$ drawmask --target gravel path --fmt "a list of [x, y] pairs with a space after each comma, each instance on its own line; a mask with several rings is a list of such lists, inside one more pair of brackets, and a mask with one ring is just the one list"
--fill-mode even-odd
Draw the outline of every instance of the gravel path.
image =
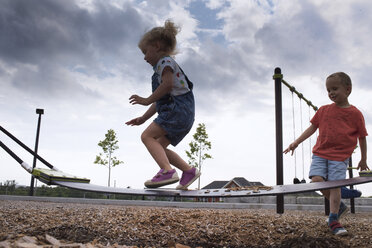
[[0, 202], [0, 247], [180, 247], [305, 247], [372, 247], [372, 215], [368, 213], [350, 214], [343, 218], [342, 222], [350, 235], [343, 237], [336, 237], [327, 229], [325, 213], [317, 211], [286, 211], [283, 215], [276, 214], [274, 210], [232, 210], [167, 208], [76, 204], [70, 204], [5, 200]]

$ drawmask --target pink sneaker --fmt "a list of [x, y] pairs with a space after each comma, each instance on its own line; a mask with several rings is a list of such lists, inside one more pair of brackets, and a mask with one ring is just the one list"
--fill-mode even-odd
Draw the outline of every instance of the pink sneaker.
[[194, 167], [193, 168], [187, 171], [184, 171], [181, 178], [180, 183], [176, 188], [178, 190], [186, 190], [188, 186], [192, 184], [196, 179], [200, 177], [201, 173]]
[[174, 169], [167, 171], [163, 169], [161, 169], [151, 180], [147, 180], [145, 183], [145, 186], [149, 188], [155, 188], [175, 183], [179, 181], [179, 178], [175, 169]]

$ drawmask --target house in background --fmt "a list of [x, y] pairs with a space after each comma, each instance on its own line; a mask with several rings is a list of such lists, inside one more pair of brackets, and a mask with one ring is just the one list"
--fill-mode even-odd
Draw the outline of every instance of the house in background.
[[[251, 182], [247, 180], [243, 177], [236, 177], [229, 181], [214, 181], [202, 188], [203, 189], [229, 189], [241, 187], [258, 186], [266, 186], [260, 182]], [[308, 192], [293, 194], [291, 194], [291, 196], [300, 197], [305, 197], [303, 196], [312, 197], [319, 197], [323, 196], [315, 191], [311, 191], [313, 192]], [[205, 198], [198, 201], [215, 202], [219, 202], [223, 201], [223, 198], [219, 197], [216, 197], [212, 198]]]
[[[214, 181], [202, 188], [203, 189], [227, 189], [243, 187], [254, 186], [265, 186], [260, 182], [251, 182], [247, 180], [243, 177], [236, 177], [228, 181]], [[218, 197], [215, 197], [211, 198], [206, 198], [203, 200], [210, 202], [220, 202], [221, 200], [222, 199]]]
[[202, 188], [203, 189], [214, 189], [233, 188], [241, 187], [254, 186], [265, 186], [260, 182], [251, 182], [247, 180], [243, 177], [236, 177], [228, 181], [214, 181]]

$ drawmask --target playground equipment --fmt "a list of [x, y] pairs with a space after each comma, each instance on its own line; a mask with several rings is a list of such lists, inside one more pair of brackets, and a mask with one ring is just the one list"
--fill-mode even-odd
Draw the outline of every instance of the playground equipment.
[[86, 178], [76, 177], [63, 172], [48, 162], [28, 147], [4, 128], [0, 126], [1, 131], [33, 156], [46, 165], [50, 169], [33, 168], [26, 163], [2, 142], [0, 140], [0, 146], [12, 157], [27, 171], [35, 177], [45, 183], [51, 185], [57, 185], [87, 191], [114, 194], [150, 196], [198, 197], [206, 198], [213, 197], [244, 197], [273, 195], [277, 196], [277, 213], [284, 213], [284, 195], [314, 191], [372, 182], [371, 172], [361, 172], [359, 177], [351, 178], [343, 180], [311, 183], [283, 185], [283, 157], [282, 120], [281, 85], [284, 80], [280, 68], [276, 68], [275, 73], [273, 77], [275, 81], [276, 137], [276, 164], [277, 186], [256, 186], [232, 189], [196, 190], [179, 190], [162, 188], [150, 189], [114, 188], [90, 184], [90, 180]]
[[1, 126], [0, 125], [0, 130], [22, 147], [50, 168], [50, 169], [35, 168], [33, 169], [12, 151], [2, 142], [0, 140], [0, 146], [21, 165], [21, 166], [38, 179], [43, 182], [50, 185], [57, 185], [80, 190], [113, 194], [135, 195], [156, 196], [198, 197], [234, 197], [275, 195], [290, 194], [314, 191], [321, 189], [326, 189], [343, 186], [345, 185], [366, 183], [372, 181], [372, 177], [357, 177], [349, 179], [329, 182], [323, 182], [307, 184], [298, 184], [267, 186], [255, 186], [231, 189], [188, 190], [179, 190], [162, 188], [152, 189], [139, 189], [115, 188], [90, 184], [90, 180], [70, 175], [59, 170], [44, 159], [40, 155], [36, 154], [28, 147]]
[[[293, 140], [295, 140], [297, 136], [296, 137], [295, 111], [294, 94], [298, 95], [300, 107], [300, 121], [301, 133], [303, 133], [303, 121], [302, 115], [303, 117], [302, 110], [302, 100], [305, 101], [308, 106], [309, 111], [308, 113], [309, 123], [310, 121], [310, 110], [312, 109], [317, 112], [318, 108], [318, 107], [313, 105], [312, 102], [305, 98], [302, 93], [298, 92], [295, 87], [286, 82], [283, 78], [281, 81], [284, 85], [288, 87], [291, 92], [292, 108], [292, 124], [293, 136]], [[304, 144], [302, 141], [301, 145], [302, 153], [301, 152], [302, 158], [302, 180], [300, 181], [297, 176], [297, 150], [294, 151], [294, 176], [293, 183], [295, 184], [302, 183], [306, 183], [306, 182], [304, 174], [305, 169], [304, 168]], [[311, 160], [311, 138], [309, 138], [308, 141], [310, 145], [309, 144], [310, 152], [310, 162]]]
[[[294, 87], [289, 85], [287, 82], [283, 80], [283, 76], [280, 68], [275, 68], [273, 78], [275, 82], [275, 102], [276, 124], [276, 159], [277, 185], [283, 185], [283, 152], [282, 115], [282, 92], [281, 87], [282, 83], [287, 86], [290, 90], [295, 92], [299, 98], [303, 100], [316, 111], [317, 107], [315, 106], [300, 93], [295, 91]], [[284, 200], [283, 195], [277, 195], [277, 213], [284, 213]], [[371, 177], [371, 171], [363, 171], [359, 173], [360, 177]], [[353, 214], [355, 211], [354, 198], [350, 199], [351, 203], [351, 210]], [[329, 211], [329, 205], [328, 200], [325, 199], [325, 209], [326, 215]], [[352, 169], [349, 169], [349, 178], [342, 181], [352, 180], [353, 176]], [[336, 187], [330, 187], [335, 188], [345, 186], [349, 186], [352, 190], [354, 183], [350, 184], [340, 185]], [[350, 156], [350, 166], [352, 166], [352, 160]], [[327, 181], [328, 184], [332, 184], [332, 181]]]

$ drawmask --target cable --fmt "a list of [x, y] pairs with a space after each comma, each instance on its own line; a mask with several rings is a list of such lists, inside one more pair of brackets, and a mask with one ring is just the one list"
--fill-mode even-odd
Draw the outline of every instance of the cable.
[[[295, 88], [293, 87], [291, 88], [292, 98], [292, 112], [293, 128], [293, 138], [294, 142], [296, 138], [295, 129], [295, 119], [294, 102], [294, 93], [293, 95]], [[295, 173], [295, 178], [297, 178], [297, 161], [296, 150], [294, 150], [294, 157]]]

